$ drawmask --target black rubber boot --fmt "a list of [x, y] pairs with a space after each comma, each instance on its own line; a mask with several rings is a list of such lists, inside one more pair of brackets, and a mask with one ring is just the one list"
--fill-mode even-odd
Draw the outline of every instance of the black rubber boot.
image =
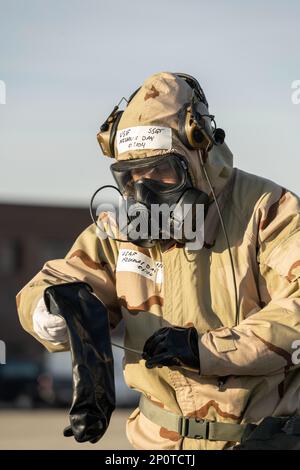
[[64, 436], [73, 436], [79, 443], [88, 441], [95, 443], [103, 436], [109, 424], [111, 415], [115, 407], [115, 393], [113, 359], [111, 344], [109, 323], [107, 310], [101, 301], [92, 294], [92, 289], [88, 284], [81, 282], [76, 282], [48, 287], [45, 291], [44, 298], [48, 311], [52, 314], [58, 315], [65, 319], [67, 326], [72, 359], [73, 379], [73, 399], [71, 408], [69, 413], [71, 425], [64, 430]]

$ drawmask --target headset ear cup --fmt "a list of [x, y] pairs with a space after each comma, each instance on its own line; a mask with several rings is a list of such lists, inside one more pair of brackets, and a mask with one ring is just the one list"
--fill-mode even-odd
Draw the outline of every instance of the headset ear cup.
[[119, 123], [123, 113], [123, 111], [118, 111], [116, 114], [110, 133], [109, 140], [109, 145], [111, 156], [111, 157], [115, 158], [115, 150], [114, 148], [116, 135]]
[[192, 149], [194, 148], [191, 146], [187, 137], [186, 130], [187, 110], [190, 105], [190, 103], [185, 103], [178, 113], [178, 131], [179, 137], [181, 141], [187, 148]]
[[180, 110], [178, 114], [178, 131], [181, 142], [189, 149], [194, 150], [202, 147], [204, 141], [204, 137], [203, 132], [193, 119], [191, 119], [190, 103], [186, 103]]

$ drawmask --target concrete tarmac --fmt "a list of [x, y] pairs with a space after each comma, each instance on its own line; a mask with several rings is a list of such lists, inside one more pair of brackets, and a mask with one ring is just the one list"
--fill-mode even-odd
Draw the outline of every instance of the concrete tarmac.
[[133, 450], [126, 437], [125, 431], [126, 419], [133, 410], [128, 409], [118, 409], [114, 411], [109, 427], [102, 439], [96, 444], [85, 443], [81, 444], [76, 442], [72, 437], [67, 438], [63, 436], [62, 431], [69, 423], [67, 410], [0, 410], [0, 450], [78, 450], [82, 449], [95, 450], [103, 449], [108, 450]]

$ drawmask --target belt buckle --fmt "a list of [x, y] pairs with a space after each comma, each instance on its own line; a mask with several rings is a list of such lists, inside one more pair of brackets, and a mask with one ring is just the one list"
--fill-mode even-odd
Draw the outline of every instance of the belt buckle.
[[180, 434], [184, 437], [187, 437], [195, 439], [206, 439], [208, 438], [209, 430], [209, 423], [207, 420], [194, 418], [190, 418], [182, 417], [181, 420], [181, 430]]

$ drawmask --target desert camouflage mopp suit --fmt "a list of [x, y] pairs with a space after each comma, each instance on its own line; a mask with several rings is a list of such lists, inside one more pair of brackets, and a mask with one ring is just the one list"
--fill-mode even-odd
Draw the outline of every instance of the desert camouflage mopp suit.
[[[290, 415], [299, 412], [300, 396], [300, 371], [292, 359], [294, 341], [300, 338], [300, 202], [296, 195], [268, 180], [232, 167], [232, 154], [224, 143], [210, 152], [206, 165], [221, 206], [230, 241], [236, 273], [240, 306], [240, 323], [235, 327], [235, 312], [234, 289], [229, 254], [213, 202], [210, 206], [205, 225], [205, 242], [202, 250], [190, 251], [177, 243], [165, 249], [159, 248], [144, 249], [133, 244], [98, 238], [94, 224], [87, 228], [77, 239], [65, 258], [47, 262], [42, 269], [17, 295], [18, 312], [24, 329], [41, 341], [49, 351], [64, 351], [69, 345], [40, 340], [33, 330], [32, 316], [38, 302], [47, 286], [77, 280], [86, 281], [108, 308], [112, 329], [124, 318], [125, 324], [125, 346], [141, 350], [148, 337], [163, 326], [195, 326], [199, 334], [200, 374], [177, 367], [158, 367], [147, 369], [143, 360], [135, 354], [126, 352], [124, 366], [125, 381], [128, 385], [144, 394], [159, 406], [181, 415], [229, 423], [256, 423], [266, 416]], [[194, 185], [210, 194], [202, 172], [197, 151], [188, 151], [180, 141], [178, 135], [178, 110], [191, 99], [191, 89], [184, 80], [170, 73], [152, 75], [144, 84], [123, 113], [118, 129], [144, 125], [160, 125], [172, 128], [172, 152], [185, 156], [189, 163], [189, 169]], [[225, 449], [233, 445], [229, 442], [185, 438], [151, 422], [137, 408], [128, 419], [127, 426], [128, 439], [136, 449]], [[144, 158], [170, 153], [163, 150], [135, 150], [117, 155], [118, 160]], [[150, 270], [144, 273], [126, 265], [126, 260], [147, 260]], [[219, 377], [228, 377], [223, 389], [218, 387]]]

